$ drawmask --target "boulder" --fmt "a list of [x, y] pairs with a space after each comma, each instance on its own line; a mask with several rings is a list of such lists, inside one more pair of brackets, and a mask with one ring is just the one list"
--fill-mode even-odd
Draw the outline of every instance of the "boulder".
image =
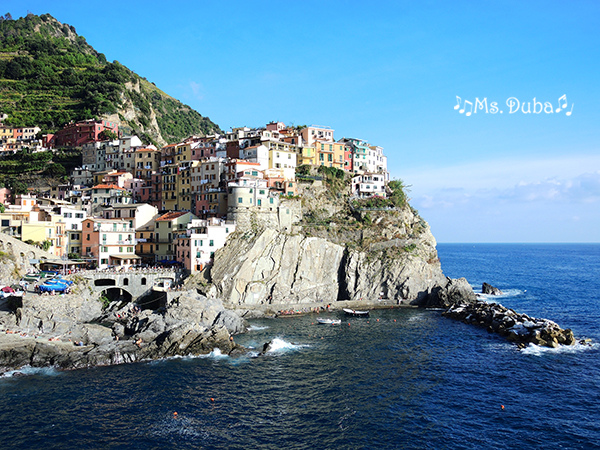
[[484, 282], [482, 286], [482, 292], [483, 294], [492, 295], [501, 295], [504, 293], [499, 289], [495, 287], [494, 287], [489, 284]]
[[231, 335], [234, 335], [244, 333], [247, 331], [246, 321], [239, 316], [235, 313], [231, 311], [227, 310], [222, 310], [217, 316], [213, 323], [213, 327], [224, 327], [228, 330]]

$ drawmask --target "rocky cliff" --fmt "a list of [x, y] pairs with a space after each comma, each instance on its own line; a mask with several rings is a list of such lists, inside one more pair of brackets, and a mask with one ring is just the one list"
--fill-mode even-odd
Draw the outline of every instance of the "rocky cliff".
[[[210, 276], [212, 283], [212, 295], [222, 298], [226, 306], [248, 308], [263, 307], [267, 305], [294, 305], [319, 302], [331, 303], [342, 300], [371, 303], [384, 299], [403, 304], [419, 305], [428, 302], [435, 305], [440, 295], [445, 295], [449, 280], [443, 275], [435, 247], [436, 243], [427, 223], [407, 204], [379, 206], [350, 199], [346, 185], [332, 193], [331, 184], [318, 182], [300, 183], [301, 198], [288, 201], [292, 203], [300, 203], [302, 212], [291, 229], [278, 227], [277, 223], [269, 225], [262, 220], [244, 221], [225, 247], [216, 253]], [[469, 298], [475, 300], [471, 289], [463, 291]]]

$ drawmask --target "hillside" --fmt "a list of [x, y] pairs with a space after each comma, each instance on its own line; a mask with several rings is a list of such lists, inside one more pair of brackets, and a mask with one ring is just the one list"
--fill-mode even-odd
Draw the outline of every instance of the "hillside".
[[108, 62], [104, 56], [88, 44], [83, 36], [77, 35], [74, 27], [59, 22], [49, 14], [38, 16], [30, 14], [26, 17], [13, 20], [2, 18], [0, 22], [0, 112], [10, 116], [4, 123], [14, 126], [40, 126], [43, 132], [54, 132], [68, 122], [93, 118], [104, 118], [119, 122], [147, 143], [162, 145], [173, 142], [194, 134], [206, 134], [220, 130], [218, 126], [188, 106], [169, 96], [149, 82], [118, 62]]

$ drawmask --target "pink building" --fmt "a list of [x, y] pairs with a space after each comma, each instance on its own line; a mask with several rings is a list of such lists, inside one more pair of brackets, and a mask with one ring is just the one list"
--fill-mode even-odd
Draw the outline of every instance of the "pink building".
[[64, 128], [56, 132], [53, 138], [53, 147], [72, 146], [80, 146], [86, 143], [99, 141], [101, 140], [99, 136], [102, 131], [109, 130], [118, 135], [118, 124], [114, 122], [110, 122], [103, 120], [88, 120], [80, 122], [66, 124]]

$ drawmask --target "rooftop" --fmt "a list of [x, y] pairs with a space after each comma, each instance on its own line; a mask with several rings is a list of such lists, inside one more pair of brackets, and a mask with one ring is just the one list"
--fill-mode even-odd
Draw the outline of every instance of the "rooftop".
[[120, 187], [113, 184], [100, 184], [92, 187], [94, 188], [92, 189], [110, 189], [125, 190], [125, 189]]
[[187, 214], [187, 212], [181, 211], [172, 211], [174, 212], [169, 212], [157, 218], [156, 221], [170, 221]]

